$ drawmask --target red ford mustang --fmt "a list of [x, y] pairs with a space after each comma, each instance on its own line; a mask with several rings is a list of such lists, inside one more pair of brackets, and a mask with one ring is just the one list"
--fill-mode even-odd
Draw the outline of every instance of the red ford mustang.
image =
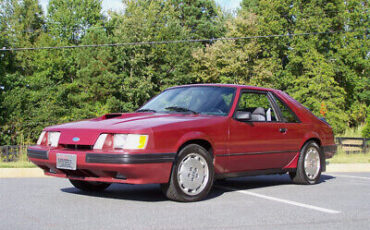
[[107, 114], [98, 118], [47, 127], [41, 134], [36, 145], [28, 148], [28, 158], [45, 171], [45, 175], [68, 178], [76, 188], [87, 191], [98, 191], [106, 189], [111, 183], [144, 184], [159, 183], [165, 195], [170, 199], [180, 201], [196, 201], [205, 198], [209, 192], [215, 179], [241, 176], [280, 173], [289, 173], [293, 181], [300, 184], [314, 184], [319, 181], [321, 172], [325, 170], [325, 159], [333, 156], [336, 151], [332, 129], [325, 121], [319, 119], [303, 106], [282, 91], [271, 89], [239, 85], [202, 84], [173, 87], [166, 90], [148, 102], [136, 112], [123, 114]]

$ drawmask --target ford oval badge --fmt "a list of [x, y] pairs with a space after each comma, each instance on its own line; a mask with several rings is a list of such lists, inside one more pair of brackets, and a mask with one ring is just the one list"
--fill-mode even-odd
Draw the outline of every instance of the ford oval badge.
[[78, 137], [73, 137], [73, 139], [71, 139], [75, 142], [77, 142], [81, 139]]

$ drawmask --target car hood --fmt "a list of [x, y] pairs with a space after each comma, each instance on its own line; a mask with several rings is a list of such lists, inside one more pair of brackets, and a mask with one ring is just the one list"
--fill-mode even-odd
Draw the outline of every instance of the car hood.
[[93, 145], [101, 133], [135, 133], [150, 134], [155, 127], [169, 125], [174, 123], [189, 122], [200, 124], [199, 120], [209, 119], [209, 116], [202, 115], [182, 114], [163, 114], [155, 113], [151, 114], [145, 113], [128, 113], [124, 114], [107, 114], [101, 117], [93, 119], [67, 123], [59, 125], [52, 126], [45, 128], [45, 131], [58, 131], [62, 133], [59, 140], [59, 144], [64, 144]]

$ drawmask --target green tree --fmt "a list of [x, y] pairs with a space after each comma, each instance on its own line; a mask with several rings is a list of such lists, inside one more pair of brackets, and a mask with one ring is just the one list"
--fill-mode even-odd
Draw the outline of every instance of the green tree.
[[349, 0], [345, 2], [344, 10], [339, 13], [343, 19], [346, 33], [341, 35], [338, 40], [333, 46], [332, 57], [335, 67], [335, 78], [339, 85], [346, 90], [346, 110], [349, 116], [349, 125], [356, 126], [364, 122], [366, 118], [366, 109], [370, 104], [370, 71], [369, 52], [370, 42], [368, 38], [368, 29], [370, 26], [370, 16], [368, 13], [368, 1]]
[[[78, 78], [77, 73], [78, 65], [77, 61], [78, 51], [71, 49], [62, 49], [60, 50], [45, 50], [22, 52], [16, 52], [14, 64], [18, 68], [14, 71], [6, 74], [6, 81], [12, 82], [4, 97], [3, 107], [5, 107], [8, 118], [4, 127], [6, 135], [3, 139], [9, 144], [15, 144], [22, 140], [34, 141], [43, 127], [48, 125], [70, 120], [85, 118], [87, 113], [77, 114], [71, 109], [72, 103], [68, 98], [69, 89], [73, 88], [74, 81]], [[41, 8], [36, 0], [9, 1], [10, 10], [9, 23], [10, 31], [17, 31], [9, 34], [13, 47], [25, 47], [34, 46], [38, 47], [71, 45], [80, 43], [90, 27], [103, 24], [103, 18], [100, 13], [101, 9], [101, 1], [87, 1], [81, 0], [67, 1], [50, 1], [47, 18], [45, 26]]]
[[[117, 58], [117, 69], [122, 71], [117, 74], [123, 83], [121, 91], [122, 101], [126, 101], [122, 107], [124, 111], [131, 110], [138, 107], [151, 97], [163, 89], [173, 85], [185, 84], [195, 82], [195, 78], [191, 73], [191, 66], [193, 63], [192, 52], [196, 47], [200, 47], [203, 44], [189, 43], [185, 44], [181, 43], [174, 44], [152, 45], [145, 45], [119, 48], [114, 51]], [[204, 10], [204, 14], [199, 10], [206, 6], [210, 9], [215, 6], [207, 3], [210, 1], [202, 1], [186, 2], [182, 5], [175, 1], [148, 1], [138, 0], [136, 1], [124, 1], [126, 7], [124, 15], [119, 15], [111, 16], [116, 23], [114, 34], [114, 41], [119, 42], [165, 41], [168, 40], [183, 40], [189, 38], [208, 36], [216, 36], [223, 29], [212, 29], [212, 31], [206, 31], [204, 26], [209, 18], [215, 18], [216, 13], [212, 10]], [[215, 27], [220, 24], [213, 19], [211, 24]], [[196, 9], [190, 13], [190, 9]], [[184, 17], [189, 15], [189, 19]], [[212, 34], [205, 34], [207, 32]]]
[[285, 69], [293, 78], [292, 84], [287, 84], [287, 91], [294, 97], [313, 111], [316, 115], [320, 116], [321, 103], [325, 105], [327, 110], [326, 118], [333, 128], [335, 133], [343, 132], [347, 126], [348, 116], [345, 112], [346, 102], [345, 104], [346, 93], [336, 80], [336, 66], [333, 60], [333, 54], [336, 50], [335, 43], [341, 38], [344, 25], [343, 17], [337, 13], [343, 11], [344, 7], [344, 2], [339, 0], [330, 2], [324, 1], [296, 1], [293, 5], [290, 11], [295, 19], [293, 33], [322, 33], [317, 35], [301, 36], [296, 36], [291, 39], [288, 54], [288, 62]]
[[[292, 6], [292, 1], [282, 0], [243, 0], [241, 3], [241, 9], [239, 10], [239, 14], [246, 11], [257, 15], [256, 31], [256, 35], [262, 36], [269, 35], [274, 35], [289, 34], [293, 33], [293, 27], [294, 25], [293, 18], [289, 13]], [[274, 75], [272, 82], [273, 82], [273, 87], [279, 88], [285, 90], [288, 84], [294, 79], [285, 69], [288, 61], [288, 53], [291, 40], [289, 37], [266, 37], [258, 40], [258, 44], [261, 48], [261, 52], [257, 58], [264, 60], [264, 67]]]
[[[77, 119], [100, 116], [105, 113], [114, 112], [119, 112], [121, 109], [121, 98], [121, 89], [122, 81], [116, 73], [118, 72], [116, 62], [117, 62], [113, 52], [114, 48], [95, 49], [90, 49], [90, 48], [79, 50], [77, 57], [77, 77], [73, 82], [63, 89], [66, 99], [65, 106], [71, 106], [72, 110], [71, 119]], [[86, 35], [82, 40], [82, 44], [101, 44], [112, 43], [112, 37], [109, 36], [103, 28], [95, 29], [95, 28], [88, 31]]]
[[[93, 116], [87, 112], [83, 113], [77, 110], [76, 105], [72, 99], [76, 95], [74, 87], [79, 77], [77, 73], [79, 67], [78, 62], [80, 53], [85, 51], [81, 49], [57, 49], [55, 50], [41, 50], [34, 52], [33, 58], [33, 62], [37, 68], [28, 78], [28, 83], [29, 93], [28, 102], [31, 106], [23, 110], [25, 115], [21, 117], [28, 120], [23, 123], [27, 125], [27, 134], [26, 138], [34, 139], [43, 127], [49, 125]], [[54, 47], [79, 44], [82, 43], [88, 30], [96, 26], [98, 27], [103, 24], [104, 19], [100, 13], [101, 10], [100, 1], [94, 1], [76, 0], [72, 1], [66, 0], [61, 1], [50, 1], [48, 11], [46, 33], [42, 34], [35, 46], [42, 47], [50, 46]], [[83, 104], [89, 104], [92, 102], [84, 101], [79, 101]]]
[[329, 63], [324, 56], [315, 50], [311, 50], [302, 55], [291, 59], [294, 63], [295, 58], [305, 60], [300, 62], [301, 74], [294, 79], [287, 91], [291, 96], [309, 108], [315, 114], [319, 116], [324, 115], [319, 113], [323, 104], [327, 112], [325, 116], [333, 128], [335, 133], [341, 132], [345, 130], [346, 126], [347, 115], [344, 113], [345, 105], [345, 97], [346, 93], [343, 88], [342, 89], [334, 79], [335, 73], [334, 66]]
[[78, 44], [81, 39], [90, 27], [98, 24], [102, 22], [101, 7], [101, 0], [50, 0], [48, 8], [48, 18], [47, 23], [48, 29], [50, 34], [55, 36], [60, 39], [65, 40], [73, 44]]
[[[263, 0], [259, 1], [251, 0], [243, 0], [241, 11], [247, 11], [256, 13], [258, 17], [258, 30], [260, 34], [287, 34], [312, 33], [312, 35], [302, 36], [289, 36], [277, 38], [263, 38], [258, 41], [264, 51], [261, 57], [270, 59], [271, 67], [270, 71], [274, 74], [274, 87], [287, 91], [298, 100], [302, 102], [317, 115], [319, 115], [321, 104], [325, 105], [328, 111], [326, 115], [329, 122], [333, 127], [336, 133], [343, 131], [348, 124], [349, 118], [363, 120], [366, 103], [354, 98], [354, 94], [358, 98], [361, 90], [354, 93], [356, 89], [364, 89], [363, 83], [361, 88], [357, 82], [367, 82], [364, 77], [368, 71], [367, 60], [368, 42], [364, 42], [364, 37], [355, 36], [348, 31], [356, 31], [359, 25], [351, 26], [353, 24], [368, 24], [368, 17], [358, 13], [361, 7], [363, 12], [367, 6], [366, 2], [337, 0], [333, 1], [305, 1], [297, 0], [291, 1], [281, 0], [277, 1]], [[350, 58], [353, 54], [357, 58]], [[355, 11], [355, 15], [350, 12]]]
[[[1, 76], [1, 85], [3, 85], [1, 106], [4, 110], [2, 118], [4, 124], [1, 129], [0, 144], [7, 144], [16, 143], [23, 139], [25, 131], [23, 128], [22, 120], [28, 115], [23, 113], [28, 106], [27, 102], [29, 98], [28, 80], [28, 76], [37, 68], [33, 65], [32, 53], [22, 52], [14, 53], [0, 53], [6, 67], [2, 69], [3, 73]], [[43, 31], [42, 28], [44, 19], [42, 10], [37, 0], [28, 0], [20, 1], [13, 0], [9, 1], [2, 1], [1, 9], [3, 21], [1, 26], [2, 40], [9, 47], [27, 47], [35, 45]]]
[[[37, 0], [25, 0], [21, 1], [17, 0], [11, 0], [8, 5], [9, 9], [8, 10], [9, 14], [7, 20], [8, 27], [6, 31], [10, 42], [13, 47], [32, 47], [37, 41], [39, 37], [43, 32], [44, 18], [42, 9]], [[16, 52], [15, 55], [15, 60], [14, 66], [16, 66], [18, 71], [20, 71], [23, 76], [31, 74], [36, 67], [32, 65], [32, 53], [26, 52]]]
[[308, 107], [317, 115], [324, 115], [337, 133], [343, 131], [346, 125], [356, 126], [368, 119], [370, 98], [369, 57], [369, 42], [368, 35], [369, 21], [368, 0], [244, 0], [236, 17], [223, 14], [212, 0], [172, 0], [166, 1], [124, 0], [125, 13], [111, 12], [107, 19], [101, 12], [101, 0], [50, 0], [48, 12], [45, 17], [37, 0], [0, 0], [0, 47], [36, 47], [160, 41], [224, 37], [241, 37], [258, 35], [312, 33], [304, 36], [267, 37], [255, 39], [194, 43], [145, 44], [119, 47], [43, 50], [20, 52], [0, 52], [0, 145], [35, 141], [42, 128], [48, 125], [97, 116], [108, 112], [131, 111], [162, 90], [170, 86], [200, 82], [214, 82], [248, 84], [278, 88], [284, 90]]
[[180, 25], [187, 28], [191, 34], [191, 38], [197, 39], [198, 38], [215, 38], [224, 36], [225, 32], [224, 24], [224, 17], [220, 8], [216, 6], [215, 2], [210, 0], [172, 0], [170, 1], [174, 6], [175, 10], [177, 13], [177, 17], [180, 21]]
[[[194, 75], [196, 75], [199, 82], [208, 83], [212, 82], [225, 83], [261, 85], [267, 85], [272, 86], [271, 78], [273, 74], [265, 67], [267, 66], [265, 60], [257, 58], [262, 51], [261, 48], [256, 39], [244, 41], [243, 40], [235, 41], [225, 40], [227, 41], [218, 41], [213, 44], [203, 48], [198, 49], [193, 55], [195, 62], [193, 66]], [[227, 32], [226, 33], [226, 37], [241, 37], [252, 36], [256, 34], [257, 19], [255, 14], [247, 12], [240, 12], [236, 18], [230, 18], [226, 23]]]
[[[1, 52], [0, 55], [0, 145], [4, 143], [2, 136], [4, 136], [3, 131], [3, 127], [5, 124], [7, 114], [6, 109], [3, 104], [5, 94], [8, 89], [8, 83], [5, 78], [6, 73], [12, 69], [12, 63], [13, 55], [8, 52]], [[7, 34], [7, 30], [8, 26], [7, 19], [9, 15], [9, 2], [4, 0], [0, 0], [0, 50], [4, 47], [11, 47]]]
[[362, 131], [362, 136], [365, 138], [370, 138], [370, 107], [368, 107], [367, 110], [367, 115], [366, 122], [365, 126]]

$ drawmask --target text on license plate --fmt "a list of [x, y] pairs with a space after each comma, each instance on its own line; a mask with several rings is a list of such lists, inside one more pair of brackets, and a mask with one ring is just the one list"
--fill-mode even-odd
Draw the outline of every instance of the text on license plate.
[[56, 156], [56, 161], [57, 159], [56, 166], [57, 168], [61, 169], [76, 170], [77, 160], [77, 155], [75, 154], [69, 154], [57, 153]]

